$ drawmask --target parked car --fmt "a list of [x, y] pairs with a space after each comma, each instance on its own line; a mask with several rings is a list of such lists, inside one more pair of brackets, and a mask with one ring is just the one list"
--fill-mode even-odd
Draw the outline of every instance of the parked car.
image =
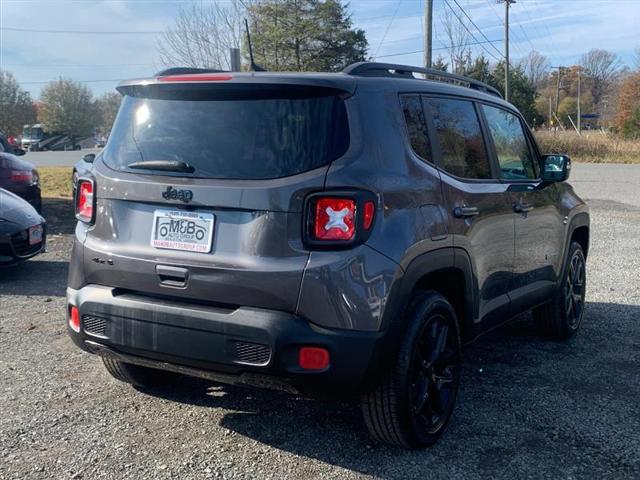
[[28, 203], [16, 195], [0, 187], [0, 267], [12, 265], [28, 259], [44, 251], [46, 244], [46, 226], [44, 218]]
[[16, 157], [16, 155], [20, 156], [25, 154], [24, 149], [12, 148], [7, 141], [4, 135], [0, 134], [0, 187], [8, 190], [18, 195], [27, 201], [40, 213], [42, 209], [40, 178], [38, 172], [33, 164]]
[[78, 181], [81, 176], [85, 176], [90, 175], [92, 168], [93, 163], [97, 155], [93, 153], [88, 153], [83, 156], [82, 159], [77, 162], [74, 165], [72, 172], [72, 184], [73, 190], [75, 193]]
[[21, 140], [21, 145], [23, 149], [28, 150], [37, 151], [39, 148], [39, 143], [47, 138], [48, 134], [44, 130], [42, 124], [34, 124], [32, 125], [24, 125]]
[[[55, 151], [60, 151], [81, 150], [81, 145], [73, 138], [69, 136], [64, 135], [58, 139], [54, 142], [48, 144], [46, 150]], [[45, 150], [44, 148], [40, 148], [41, 150]]]
[[590, 238], [588, 208], [567, 182], [571, 160], [563, 155], [542, 155], [521, 114], [493, 88], [478, 81], [438, 71], [393, 64], [359, 63], [333, 74], [234, 73], [199, 70], [163, 71], [154, 78], [121, 82], [118, 88], [124, 97], [107, 146], [78, 183], [76, 197], [77, 235], [70, 264], [67, 319], [69, 335], [79, 348], [101, 356], [111, 376], [139, 387], [169, 385], [179, 373], [243, 385], [282, 389], [313, 397], [359, 399], [370, 434], [378, 441], [409, 448], [431, 446], [443, 432], [452, 413], [460, 381], [462, 344], [530, 309], [543, 335], [566, 340], [579, 329], [585, 306], [586, 259]]

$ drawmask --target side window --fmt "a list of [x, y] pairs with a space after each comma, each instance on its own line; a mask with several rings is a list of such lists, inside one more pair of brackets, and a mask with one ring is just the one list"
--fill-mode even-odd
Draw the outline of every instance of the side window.
[[515, 115], [505, 110], [487, 105], [482, 106], [495, 147], [500, 169], [500, 178], [505, 179], [535, 179], [539, 177], [537, 166], [532, 154], [520, 119]]
[[419, 95], [401, 95], [400, 100], [403, 111], [411, 145], [414, 152], [425, 160], [432, 162], [431, 149], [422, 103]]
[[451, 99], [431, 98], [425, 98], [425, 102], [432, 117], [442, 153], [442, 167], [448, 172], [459, 177], [471, 179], [490, 179], [492, 175], [479, 120], [473, 104], [469, 101]]

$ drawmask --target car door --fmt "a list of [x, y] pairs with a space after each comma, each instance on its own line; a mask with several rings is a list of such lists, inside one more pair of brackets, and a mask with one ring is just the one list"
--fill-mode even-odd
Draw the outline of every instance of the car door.
[[513, 315], [521, 312], [546, 300], [551, 294], [561, 267], [564, 230], [562, 215], [558, 208], [559, 196], [555, 184], [543, 184], [540, 179], [539, 155], [529, 135], [528, 128], [520, 116], [513, 112], [496, 106], [483, 104], [482, 109], [498, 163], [500, 179], [516, 197], [513, 204], [515, 214], [515, 249], [514, 274], [509, 289]]
[[473, 268], [478, 309], [474, 316], [477, 321], [482, 321], [481, 329], [502, 320], [509, 314], [508, 287], [511, 281], [514, 257], [514, 214], [507, 187], [497, 179], [497, 173], [485, 141], [486, 134], [475, 103], [470, 100], [452, 97], [424, 96], [423, 100], [430, 126], [430, 137], [434, 139], [433, 145], [437, 164], [441, 169], [442, 187], [449, 214], [449, 229], [453, 237], [454, 246], [464, 250], [468, 253]]

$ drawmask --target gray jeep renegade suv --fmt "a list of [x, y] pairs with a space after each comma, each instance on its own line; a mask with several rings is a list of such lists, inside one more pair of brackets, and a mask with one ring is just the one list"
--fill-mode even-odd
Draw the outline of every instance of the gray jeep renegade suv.
[[563, 340], [577, 331], [585, 306], [585, 261], [589, 244], [588, 208], [567, 183], [571, 161], [564, 155], [542, 155], [520, 113], [487, 84], [441, 72], [391, 64], [359, 63], [335, 74], [235, 73], [182, 69], [164, 71], [152, 78], [124, 82], [117, 88], [124, 97], [106, 149], [95, 158], [91, 176], [79, 178], [76, 196], [77, 225], [68, 283], [68, 332], [81, 349], [101, 355], [107, 370], [116, 378], [140, 387], [170, 384], [180, 373], [223, 382], [281, 389], [313, 397], [358, 398], [370, 433], [379, 441], [411, 448], [430, 446], [441, 435], [452, 412], [459, 384], [462, 343], [530, 309], [544, 334]]

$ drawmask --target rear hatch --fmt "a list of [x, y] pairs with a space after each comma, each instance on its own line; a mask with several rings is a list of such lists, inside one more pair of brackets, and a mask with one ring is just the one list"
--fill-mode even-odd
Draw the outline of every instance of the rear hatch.
[[350, 142], [345, 101], [348, 91], [323, 84], [268, 81], [261, 82], [245, 75], [238, 82], [226, 77], [224, 81], [174, 78], [146, 85], [136, 84], [122, 87], [123, 101], [105, 149], [95, 162], [96, 223], [87, 229], [84, 260], [87, 283], [118, 287], [122, 292], [169, 297], [226, 307], [249, 306], [294, 311], [308, 254], [301, 241], [303, 200], [309, 192], [322, 189], [329, 164], [346, 153]]

